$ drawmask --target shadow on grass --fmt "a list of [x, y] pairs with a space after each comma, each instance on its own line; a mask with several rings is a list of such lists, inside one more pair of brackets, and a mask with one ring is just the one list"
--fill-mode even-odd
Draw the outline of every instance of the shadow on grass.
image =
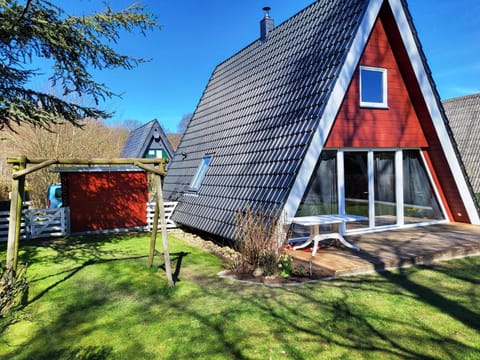
[[[224, 311], [219, 308], [196, 311], [187, 303], [172, 303], [178, 313], [187, 314], [198, 321], [206, 330], [215, 334], [216, 351], [224, 351], [231, 357], [240, 359], [249, 358], [246, 354], [249, 338], [266, 336], [254, 331], [248, 334], [242, 326], [235, 327], [248, 312], [256, 312], [258, 318], [268, 322], [270, 335], [281, 343], [289, 358], [300, 359], [312, 358], [303, 349], [317, 347], [317, 356], [321, 358], [324, 351], [335, 346], [345, 351], [366, 356], [433, 359], [445, 356], [449, 358], [467, 357], [477, 353], [480, 349], [466, 344], [454, 335], [465, 331], [461, 324], [478, 331], [479, 314], [435, 291], [435, 282], [430, 286], [420, 285], [411, 279], [411, 275], [428, 267], [418, 267], [397, 273], [386, 271], [377, 276], [343, 279], [296, 287], [282, 287], [272, 288], [261, 285], [232, 284], [219, 290], [218, 280], [199, 276], [195, 277], [195, 282], [201, 285], [201, 297], [206, 299], [219, 298], [231, 299], [237, 305]], [[356, 291], [367, 291], [374, 296], [389, 296], [392, 307], [385, 313], [355, 305]], [[450, 316], [453, 327], [447, 328], [443, 325], [423, 321], [424, 317], [431, 318], [436, 312]], [[339, 290], [344, 296], [325, 295], [327, 289]], [[396, 312], [411, 311], [411, 316], [395, 316]], [[395, 304], [408, 303], [410, 310], [403, 310]], [[192, 350], [191, 356], [208, 356], [208, 353], [196, 353]], [[426, 304], [415, 309], [414, 302], [422, 302]], [[188, 341], [195, 343], [195, 334]], [[469, 297], [462, 291], [458, 296]], [[468, 276], [463, 276], [465, 281], [469, 280]]]
[[[201, 324], [205, 334], [212, 334], [211, 346], [207, 353], [199, 350], [198, 334], [186, 334], [186, 341], [193, 344], [188, 356], [197, 357], [206, 357], [221, 353], [229, 358], [242, 359], [252, 358], [246, 352], [251, 341], [260, 341], [259, 348], [269, 341], [267, 337], [256, 329], [246, 330], [242, 325], [241, 319], [250, 312], [255, 312], [259, 319], [267, 319], [269, 326], [268, 330], [271, 336], [279, 342], [285, 351], [284, 357], [295, 359], [309, 359], [312, 355], [311, 349], [306, 351], [311, 355], [305, 355], [304, 349], [314, 345], [319, 351], [314, 355], [321, 359], [323, 350], [336, 345], [344, 349], [355, 350], [370, 354], [374, 353], [405, 358], [433, 358], [401, 345], [396, 336], [390, 336], [375, 329], [363, 315], [352, 308], [346, 296], [335, 301], [327, 300], [322, 301], [320, 297], [315, 297], [311, 292], [299, 291], [299, 288], [269, 288], [258, 285], [259, 289], [249, 292], [242, 291], [242, 287], [229, 288], [223, 295], [209, 289], [216, 287], [212, 282], [212, 287], [203, 285], [201, 297], [232, 299], [232, 289], [238, 298], [234, 300], [237, 306], [224, 309], [206, 309], [202, 311], [196, 311], [186, 302], [172, 304], [178, 313], [187, 314]], [[302, 304], [313, 304], [313, 311], [306, 311]], [[285, 301], [293, 295], [297, 298], [295, 302]], [[324, 314], [333, 315], [325, 319]], [[269, 358], [276, 358], [271, 353]]]
[[86, 261], [82, 264], [74, 268], [69, 270], [63, 271], [57, 274], [53, 274], [43, 278], [43, 279], [56, 276], [63, 274], [67, 274], [64, 277], [57, 281], [38, 293], [37, 295], [29, 300], [26, 305], [29, 305], [42, 298], [46, 294], [50, 291], [66, 281], [71, 278], [80, 271], [86, 267], [98, 264], [127, 260], [131, 260], [143, 258], [146, 258], [146, 256], [132, 256], [132, 257], [109, 259], [97, 260], [90, 260]]
[[[447, 314], [461, 322], [465, 325], [476, 331], [480, 331], [480, 318], [479, 314], [474, 312], [455, 301], [449, 299], [440, 294], [433, 289], [422, 285], [410, 280], [408, 275], [404, 270], [400, 270], [399, 274], [386, 271], [381, 273], [386, 279], [399, 286], [411, 293], [416, 295], [419, 300], [427, 304], [436, 307], [441, 312]], [[435, 268], [428, 267], [432, 270]]]
[[[197, 291], [189, 296], [176, 299], [167, 297], [159, 292], [142, 299], [142, 307], [125, 319], [119, 318], [119, 314], [111, 314], [102, 321], [102, 326], [118, 336], [115, 327], [117, 323], [126, 321], [135, 326], [143, 324], [142, 331], [151, 332], [152, 313], [149, 309], [167, 309], [171, 323], [178, 316], [178, 324], [162, 327], [161, 333], [169, 332], [167, 336], [171, 341], [166, 349], [165, 334], [159, 338], [158, 347], [165, 350], [155, 358], [169, 359], [186, 358], [230, 358], [239, 359], [262, 358], [282, 358], [297, 359], [324, 358], [330, 349], [336, 347], [341, 351], [338, 356], [351, 354], [352, 358], [357, 356], [414, 359], [435, 359], [426, 348], [411, 346], [412, 343], [435, 344], [456, 359], [460, 349], [467, 351], [469, 346], [452, 339], [445, 339], [433, 330], [414, 322], [399, 323], [398, 319], [379, 313], [370, 313], [354, 305], [352, 289], [341, 290], [342, 282], [322, 283], [322, 291], [315, 285], [285, 288], [228, 284], [213, 277], [198, 277]], [[36, 355], [40, 359], [55, 358], [102, 359], [119, 357], [118, 353], [111, 353], [110, 347], [75, 349], [80, 345], [72, 346], [73, 340], [94, 335], [101, 327], [94, 317], [104, 308], [108, 309], [112, 294], [104, 293], [88, 294], [76, 304], [63, 308], [48, 324], [44, 324], [22, 349], [17, 349], [17, 354]], [[130, 355], [136, 354], [138, 358], [152, 358], [151, 348], [144, 345], [142, 337], [128, 335], [123, 334]], [[404, 327], [403, 333], [397, 333], [388, 326], [378, 327], [382, 322]], [[324, 296], [332, 289], [340, 290], [337, 296]], [[129, 292], [128, 286], [120, 291]], [[160, 317], [156, 322], [168, 320]]]
[[120, 243], [127, 235], [129, 239], [146, 237], [144, 233], [134, 233], [130, 234], [115, 234], [99, 235], [77, 236], [20, 241], [19, 262], [24, 263], [33, 264], [44, 260], [39, 256], [39, 252], [44, 248], [49, 248], [56, 252], [55, 256], [45, 259], [49, 262], [60, 263], [67, 259], [77, 261], [84, 261], [89, 260], [102, 259], [108, 256], [117, 256], [121, 254], [121, 251], [112, 247], [108, 251], [105, 245], [114, 245]]
[[68, 349], [54, 350], [48, 350], [44, 353], [40, 354], [34, 359], [40, 360], [63, 359], [70, 359], [93, 360], [102, 360], [109, 359], [113, 349], [110, 347], [103, 347], [99, 346], [97, 347], [92, 346], [88, 347], [75, 350]]
[[[170, 253], [170, 261], [172, 265], [175, 264], [174, 268], [175, 268], [172, 274], [172, 277], [175, 284], [180, 281], [181, 281], [179, 277], [182, 264], [183, 258], [190, 254], [186, 252], [178, 252], [176, 253]], [[156, 266], [164, 271], [166, 271], [165, 264], [165, 263], [161, 264]], [[159, 257], [163, 260], [164, 253], [159, 253]]]
[[455, 266], [451, 266], [446, 262], [439, 263], [434, 265], [432, 265], [436, 271], [441, 273], [445, 275], [459, 280], [468, 282], [476, 286], [480, 285], [480, 274], [478, 266], [473, 259], [472, 257], [454, 260], [457, 264], [461, 264], [461, 267]]
[[[40, 324], [37, 330], [15, 354], [25, 358], [35, 354], [39, 358], [68, 358], [95, 359], [113, 358], [135, 354], [137, 358], [152, 358], [151, 344], [147, 345], [143, 334], [154, 333], [155, 344], [164, 351], [157, 358], [171, 359], [182, 358], [286, 358], [297, 359], [324, 358], [326, 353], [335, 357], [418, 358], [426, 359], [467, 357], [480, 350], [455, 337], [445, 336], [445, 329], [437, 329], [434, 323], [419, 321], [423, 314], [413, 313], [409, 316], [397, 316], [394, 311], [403, 312], [403, 308], [383, 312], [375, 310], [376, 302], [364, 299], [369, 296], [374, 298], [389, 297], [392, 306], [408, 304], [410, 310], [423, 302], [429, 306], [424, 307], [431, 317], [436, 312], [431, 306], [459, 321], [457, 330], [466, 331], [460, 322], [476, 330], [476, 319], [467, 320], [469, 315], [478, 319], [478, 314], [459, 304], [447, 299], [431, 287], [415, 283], [412, 276], [423, 268], [410, 269], [398, 272], [384, 272], [377, 276], [350, 278], [295, 287], [273, 288], [257, 285], [249, 286], [220, 279], [207, 271], [205, 266], [194, 262], [187, 252], [170, 253], [176, 280], [183, 279], [179, 293], [169, 288], [164, 281], [158, 283], [158, 277], [138, 279], [128, 272], [119, 280], [114, 268], [103, 269], [102, 278], [88, 279], [89, 290], [84, 290], [80, 281], [72, 290], [79, 300], [67, 305], [61, 305], [50, 321]], [[75, 340], [95, 336], [103, 332], [121, 337], [127, 350], [119, 356], [118, 349], [107, 340], [105, 347], [86, 347], [81, 350]], [[104, 262], [114, 263], [123, 259], [89, 260], [70, 270], [62, 272], [63, 278], [43, 291], [43, 295], [59, 284], [70, 279], [83, 268]], [[126, 312], [112, 312], [123, 298], [140, 299]], [[140, 336], [129, 332], [136, 327], [141, 329]], [[121, 323], [126, 323], [125, 329], [115, 328]], [[461, 277], [469, 281], [468, 273], [462, 273]], [[361, 303], [372, 304], [373, 308], [367, 308]], [[454, 268], [444, 271], [454, 275]]]
[[[320, 342], [318, 356], [321, 357], [322, 350], [336, 345], [340, 348], [360, 352], [370, 357], [374, 354], [388, 357], [434, 359], [441, 354], [448, 354], [447, 358], [458, 358], [459, 354], [477, 354], [479, 349], [467, 345], [463, 342], [441, 333], [434, 324], [427, 325], [415, 319], [430, 315], [413, 312], [411, 317], [403, 320], [395, 316], [395, 312], [403, 310], [393, 308], [391, 313], [378, 312], [355, 305], [356, 291], [341, 280], [322, 284], [324, 289], [330, 287], [339, 289], [343, 295], [338, 297], [325, 297], [310, 291], [299, 291], [293, 288], [283, 288], [278, 291], [294, 295], [301, 295], [301, 301], [293, 303], [278, 300], [283, 297], [269, 296], [245, 298], [244, 301], [253, 301], [255, 306], [274, 319], [272, 331], [276, 337], [289, 347], [289, 352], [297, 359], [309, 358], [302, 355], [302, 341], [293, 344], [290, 338], [294, 334], [296, 338], [303, 338], [307, 347], [310, 338]], [[391, 295], [400, 299], [404, 296], [409, 297], [408, 291], [415, 291], [415, 298], [421, 301], [429, 300], [428, 305], [437, 305], [441, 314], [446, 307], [451, 306], [451, 301], [438, 306], [438, 294], [432, 298], [424, 295], [419, 297], [416, 292], [422, 293], [425, 289], [405, 285], [411, 283], [404, 274], [399, 274], [393, 283], [407, 288], [408, 292], [400, 295], [393, 286]], [[455, 310], [449, 309], [445, 312], [455, 319], [465, 321], [468, 327], [471, 323], [465, 320], [467, 316], [471, 315], [478, 319], [478, 315], [461, 306]], [[365, 284], [370, 289], [370, 281], [357, 280], [358, 290], [364, 290]], [[431, 351], [433, 346], [442, 350], [436, 353]], [[390, 281], [392, 273], [383, 275]], [[375, 286], [370, 290], [375, 294]], [[285, 329], [291, 329], [288, 333]], [[381, 324], [392, 324], [387, 326]], [[389, 286], [388, 282], [383, 283]]]
[[[419, 300], [426, 304], [433, 306], [441, 312], [449, 315], [474, 330], [480, 331], [480, 316], [466, 307], [455, 301], [450, 300], [434, 289], [412, 281], [409, 275], [410, 271], [404, 266], [415, 265], [415, 258], [406, 256], [401, 247], [406, 244], [400, 242], [397, 247], [390, 247], [399, 261], [397, 267], [398, 274], [391, 271], [385, 270], [385, 264], [384, 259], [371, 253], [359, 253], [358, 256], [372, 263], [375, 267], [378, 274], [394, 284], [409, 292]], [[448, 270], [444, 268], [441, 272], [445, 275], [475, 284], [479, 284], [478, 277], [478, 270], [471, 272], [463, 270]], [[416, 265], [417, 269], [429, 269], [433, 271], [439, 271], [442, 267], [432, 264], [430, 265]], [[424, 257], [433, 256], [427, 253]], [[477, 279], [473, 278], [477, 275]]]

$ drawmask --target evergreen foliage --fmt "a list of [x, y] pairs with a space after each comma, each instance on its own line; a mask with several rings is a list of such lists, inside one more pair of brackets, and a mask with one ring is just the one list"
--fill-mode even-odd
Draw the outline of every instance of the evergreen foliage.
[[[58, 6], [47, 0], [29, 0], [25, 1], [7, 0], [0, 0], [0, 127], [11, 127], [12, 123], [30, 123], [44, 128], [63, 119], [75, 125], [80, 125], [80, 119], [91, 117], [99, 119], [112, 115], [98, 108], [100, 101], [117, 95], [110, 90], [107, 85], [96, 81], [92, 75], [92, 71], [119, 68], [128, 70], [147, 60], [118, 53], [111, 47], [119, 40], [121, 33], [139, 31], [143, 36], [147, 31], [159, 27], [156, 17], [139, 4], [135, 4], [122, 11], [114, 11], [107, 4], [104, 11], [87, 16], [75, 16], [67, 14]], [[28, 83], [41, 72], [28, 66], [34, 58], [44, 58], [53, 63], [50, 79], [54, 88], [61, 88], [61, 94], [55, 95], [31, 89]], [[72, 100], [75, 96], [94, 101], [95, 106], [86, 106], [77, 104]]]

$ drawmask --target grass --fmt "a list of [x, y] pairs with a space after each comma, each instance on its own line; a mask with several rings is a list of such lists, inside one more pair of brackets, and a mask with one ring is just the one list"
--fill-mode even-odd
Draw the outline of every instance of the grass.
[[[28, 275], [31, 283], [28, 304], [13, 317], [3, 319], [0, 337], [0, 358], [19, 359], [309, 359], [317, 358], [374, 359], [420, 358], [433, 359], [477, 359], [480, 353], [480, 257], [463, 259], [431, 266], [289, 287], [268, 287], [260, 285], [247, 285], [219, 278], [216, 273], [222, 270], [222, 262], [217, 258], [170, 236], [170, 247], [179, 269], [179, 280], [174, 288], [168, 288], [162, 268], [150, 269], [146, 267], [149, 239], [147, 234], [124, 236], [82, 237], [40, 242], [24, 242], [20, 248], [21, 263], [29, 262]], [[5, 256], [5, 244], [1, 244], [0, 255]]]

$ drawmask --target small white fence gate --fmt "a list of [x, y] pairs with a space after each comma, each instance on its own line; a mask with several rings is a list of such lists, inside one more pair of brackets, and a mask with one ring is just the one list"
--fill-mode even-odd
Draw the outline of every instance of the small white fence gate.
[[[45, 237], [64, 236], [70, 235], [70, 208], [66, 207], [52, 209], [24, 209], [22, 213], [21, 230], [21, 239], [32, 239]], [[0, 241], [7, 241], [8, 237], [9, 215], [9, 211], [2, 211], [0, 214]], [[178, 202], [165, 202], [164, 205], [166, 222], [169, 229], [177, 227], [176, 225], [170, 218]], [[147, 211], [146, 216], [147, 224], [144, 230], [151, 231], [152, 229], [155, 207], [155, 203], [147, 203]]]
[[[167, 229], [176, 228], [176, 224], [171, 220], [171, 216], [173, 213], [177, 204], [177, 202], [164, 202], [165, 217], [167, 228]], [[147, 203], [147, 231], [151, 231], [153, 227], [153, 221], [155, 209], [155, 202], [151, 202]], [[161, 224], [159, 221], [158, 228], [159, 230], [161, 225]]]
[[70, 220], [69, 207], [59, 207], [61, 208], [49, 209], [30, 209], [26, 215], [26, 225], [27, 237], [32, 239], [36, 238], [56, 236], [65, 236], [70, 234]]

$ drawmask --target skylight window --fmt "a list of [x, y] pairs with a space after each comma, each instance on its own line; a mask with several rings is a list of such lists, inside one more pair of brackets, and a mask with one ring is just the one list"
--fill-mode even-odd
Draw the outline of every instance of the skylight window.
[[365, 107], [384, 108], [388, 108], [387, 97], [387, 69], [361, 66], [360, 69], [360, 106]]
[[199, 189], [202, 182], [205, 176], [207, 170], [212, 160], [212, 155], [208, 155], [204, 157], [203, 157], [202, 161], [198, 168], [196, 173], [190, 185], [190, 189], [194, 191], [196, 191]]

